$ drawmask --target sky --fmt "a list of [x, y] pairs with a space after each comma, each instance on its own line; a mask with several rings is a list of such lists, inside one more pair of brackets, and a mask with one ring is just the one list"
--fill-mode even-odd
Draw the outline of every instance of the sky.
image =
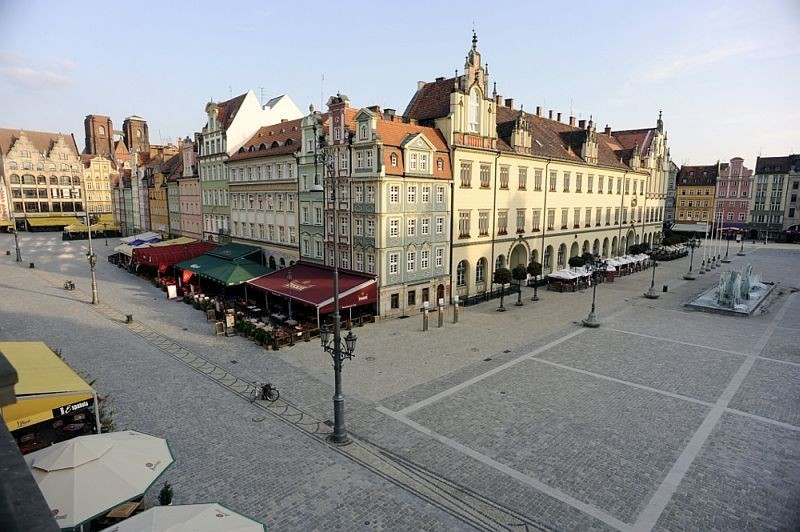
[[600, 131], [607, 123], [614, 130], [653, 127], [661, 109], [675, 164], [711, 164], [740, 155], [752, 169], [757, 156], [779, 156], [800, 151], [800, 0], [625, 2], [621, 1], [434, 2], [326, 1], [123, 2], [84, 0], [0, 0], [0, 127], [74, 133], [80, 150], [84, 147], [83, 118], [89, 114], [110, 115], [116, 130], [133, 113], [147, 119], [152, 143], [174, 142], [203, 128], [207, 101], [222, 101], [252, 89], [262, 101], [286, 92], [304, 113], [338, 91], [349, 96], [353, 107], [376, 105], [402, 112], [415, 92], [417, 82], [462, 72], [474, 27], [480, 51], [499, 93], [532, 112], [537, 105], [580, 118], [594, 117]]

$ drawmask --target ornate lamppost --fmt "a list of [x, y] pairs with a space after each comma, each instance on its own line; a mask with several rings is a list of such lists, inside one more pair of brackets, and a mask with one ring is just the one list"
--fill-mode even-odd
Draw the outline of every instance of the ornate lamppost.
[[345, 358], [353, 359], [357, 336], [349, 331], [343, 342], [341, 336], [341, 323], [339, 299], [338, 260], [338, 231], [337, 194], [338, 182], [334, 156], [330, 153], [326, 153], [322, 150], [318, 155], [326, 170], [331, 183], [331, 198], [333, 205], [333, 295], [334, 302], [333, 331], [325, 323], [321, 329], [321, 343], [323, 350], [332, 355], [335, 379], [335, 386], [333, 399], [334, 413], [334, 430], [327, 440], [336, 445], [345, 445], [351, 442], [345, 428], [344, 413], [344, 397], [342, 391], [342, 363]]
[[13, 231], [15, 243], [16, 257], [16, 262], [22, 262], [21, 252], [18, 239], [18, 231], [16, 223], [16, 219], [17, 218], [13, 217], [13, 222], [14, 224]]
[[725, 263], [729, 263], [732, 261], [728, 258], [729, 254], [729, 250], [731, 237], [731, 235], [729, 231], [726, 236], [726, 252], [724, 258], [721, 259], [721, 262]]
[[582, 320], [583, 327], [598, 328], [602, 324], [597, 319], [595, 311], [596, 307], [596, 289], [600, 275], [606, 271], [606, 261], [602, 260], [598, 255], [595, 255], [590, 263], [593, 289], [591, 310], [586, 319]]
[[[83, 205], [86, 209], [86, 221], [88, 232], [88, 245], [89, 249], [87, 255], [87, 260], [90, 265], [91, 288], [92, 292], [92, 304], [95, 305], [99, 304], [99, 300], [96, 277], [96, 267], [97, 257], [93, 250], [92, 231], [92, 218], [88, 211], [88, 205]], [[74, 191], [76, 195], [79, 199], [81, 189], [75, 188]], [[85, 185], [84, 181], [84, 194], [82, 199], [86, 203]]]
[[682, 277], [687, 280], [695, 280], [696, 278], [692, 272], [693, 260], [693, 253], [695, 248], [699, 246], [699, 241], [695, 238], [691, 238], [687, 243], [687, 245], [690, 249], [690, 264], [688, 272]]

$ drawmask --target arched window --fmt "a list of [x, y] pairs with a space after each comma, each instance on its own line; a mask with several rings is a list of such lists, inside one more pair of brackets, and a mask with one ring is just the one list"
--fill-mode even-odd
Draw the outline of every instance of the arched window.
[[485, 279], [485, 269], [486, 259], [480, 259], [476, 265], [476, 283], [483, 283]]
[[19, 175], [13, 174], [10, 176], [10, 180], [11, 184], [20, 184], [20, 179]]
[[469, 103], [469, 131], [475, 133], [479, 133], [480, 129], [480, 91], [475, 87], [470, 94]]
[[392, 153], [390, 158], [392, 167], [396, 167], [398, 162], [398, 158], [396, 154], [394, 153]]
[[49, 184], [52, 185], [58, 185], [58, 178], [55, 176], [50, 176], [49, 180]]
[[466, 274], [467, 268], [466, 261], [463, 260], [458, 263], [457, 269], [457, 275], [456, 282], [457, 286], [461, 287], [466, 286]]
[[367, 139], [368, 137], [368, 129], [366, 125], [362, 124], [360, 127], [360, 138], [363, 139]]
[[438, 171], [442, 171], [443, 169], [443, 160], [442, 158], [438, 158], [437, 161], [437, 169]]
[[99, 126], [99, 134], [102, 136], [106, 135], [105, 134], [105, 130], [104, 126]]
[[506, 267], [505, 266], [505, 258], [503, 255], [499, 255], [496, 260], [495, 266], [495, 270]]
[[12, 161], [8, 163], [9, 170], [10, 169], [17, 169], [17, 163], [13, 161]]

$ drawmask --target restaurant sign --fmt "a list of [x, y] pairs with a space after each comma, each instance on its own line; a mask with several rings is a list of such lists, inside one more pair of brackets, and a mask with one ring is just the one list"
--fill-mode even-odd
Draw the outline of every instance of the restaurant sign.
[[70, 414], [80, 409], [88, 407], [92, 405], [94, 400], [93, 399], [89, 399], [63, 406], [57, 408], [52, 410], [53, 416], [56, 418], [61, 416]]

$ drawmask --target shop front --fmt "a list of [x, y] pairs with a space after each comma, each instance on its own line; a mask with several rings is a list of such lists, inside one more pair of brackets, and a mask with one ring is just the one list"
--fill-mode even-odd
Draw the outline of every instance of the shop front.
[[16, 403], [0, 408], [3, 420], [14, 438], [23, 454], [78, 436], [100, 432], [97, 394], [93, 388], [71, 369], [51, 350], [42, 342], [0, 342], [0, 351], [15, 369], [18, 375], [18, 381], [14, 388]]

